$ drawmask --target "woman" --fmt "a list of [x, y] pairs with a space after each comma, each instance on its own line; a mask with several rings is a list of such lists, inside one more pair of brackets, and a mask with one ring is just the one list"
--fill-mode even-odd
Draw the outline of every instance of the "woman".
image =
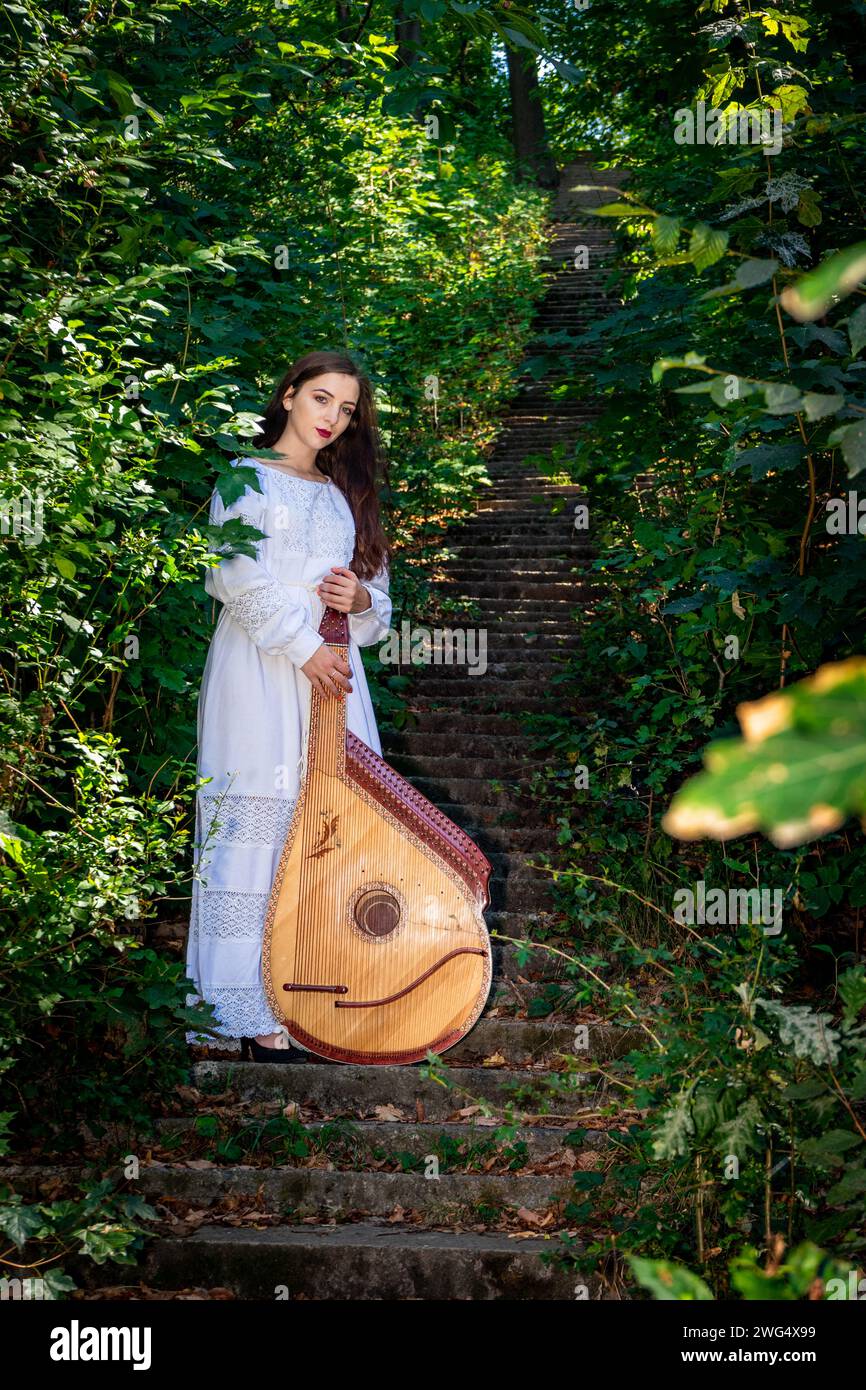
[[[187, 1032], [187, 1041], [228, 1048], [241, 1038], [243, 1055], [270, 1061], [307, 1060], [269, 1009], [261, 980], [261, 956], [265, 911], [302, 779], [312, 687], [325, 698], [346, 699], [346, 726], [379, 754], [382, 750], [359, 648], [382, 641], [390, 626], [389, 547], [378, 515], [377, 473], [386, 481], [370, 384], [347, 355], [316, 351], [297, 360], [278, 384], [252, 446], [279, 454], [268, 461], [249, 456], [233, 461], [247, 487], [227, 506], [214, 489], [208, 522], [216, 527], [236, 516], [266, 534], [255, 546], [256, 559], [237, 554], [206, 570], [205, 591], [223, 604], [205, 664], [198, 703], [198, 778], [210, 781], [197, 792], [196, 859], [186, 965], [197, 992], [187, 1002], [203, 998], [214, 1006], [220, 1040]], [[349, 614], [349, 663], [341, 659], [317, 632], [326, 605]]]

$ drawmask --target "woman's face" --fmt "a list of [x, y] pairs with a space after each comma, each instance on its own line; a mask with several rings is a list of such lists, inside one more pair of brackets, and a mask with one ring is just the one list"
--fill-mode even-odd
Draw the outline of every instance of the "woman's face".
[[305, 445], [317, 450], [333, 443], [346, 429], [356, 410], [359, 396], [359, 384], [356, 378], [345, 374], [335, 372], [324, 374], [306, 381], [297, 389], [290, 387], [282, 401], [289, 414], [292, 428]]

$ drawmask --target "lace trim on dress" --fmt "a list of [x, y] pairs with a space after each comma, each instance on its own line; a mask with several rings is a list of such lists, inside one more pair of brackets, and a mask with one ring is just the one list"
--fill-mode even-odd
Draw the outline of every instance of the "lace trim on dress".
[[[186, 1034], [186, 1041], [192, 1045], [223, 1048], [230, 1048], [242, 1036], [262, 1036], [280, 1031], [281, 1026], [270, 1011], [262, 988], [252, 987], [223, 987], [210, 990], [210, 1002], [213, 1006], [219, 1032], [216, 1036], [189, 1030]], [[202, 1001], [200, 994], [192, 993], [187, 995], [187, 1007], [193, 1007]]]
[[251, 893], [229, 890], [202, 891], [199, 896], [199, 931], [202, 937], [239, 938], [262, 938], [264, 918], [269, 898], [269, 893]]
[[297, 798], [254, 796], [246, 796], [226, 793], [222, 795], [200, 794], [203, 830], [202, 839], [211, 843], [260, 844], [273, 845], [286, 838]]
[[274, 581], [229, 598], [225, 604], [232, 618], [251, 636], [269, 619], [292, 601], [284, 585]]

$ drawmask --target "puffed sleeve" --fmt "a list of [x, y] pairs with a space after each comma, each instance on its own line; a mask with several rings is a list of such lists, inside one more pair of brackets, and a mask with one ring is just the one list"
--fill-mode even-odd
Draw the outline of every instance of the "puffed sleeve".
[[[325, 641], [307, 620], [307, 612], [290, 590], [277, 580], [258, 557], [262, 542], [256, 542], [257, 558], [235, 555], [206, 570], [204, 584], [207, 593], [220, 601], [257, 647], [270, 655], [285, 655], [298, 667], [302, 666]], [[266, 498], [249, 486], [244, 493], [227, 507], [215, 488], [210, 501], [209, 524], [219, 527], [233, 518], [238, 518], [266, 533], [265, 518]], [[225, 547], [211, 546], [212, 553], [219, 553]]]
[[349, 614], [350, 637], [360, 646], [368, 646], [384, 639], [390, 627], [392, 612], [392, 600], [389, 593], [389, 572], [386, 561], [376, 574], [370, 579], [362, 581], [365, 588], [369, 591], [372, 601], [370, 607], [360, 612]]

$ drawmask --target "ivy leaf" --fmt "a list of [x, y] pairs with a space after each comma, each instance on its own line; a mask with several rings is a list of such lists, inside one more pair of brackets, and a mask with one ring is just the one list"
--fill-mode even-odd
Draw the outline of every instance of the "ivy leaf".
[[729, 236], [727, 232], [718, 230], [703, 222], [697, 222], [691, 231], [688, 254], [697, 271], [701, 272], [713, 264], [723, 256], [727, 248]]

